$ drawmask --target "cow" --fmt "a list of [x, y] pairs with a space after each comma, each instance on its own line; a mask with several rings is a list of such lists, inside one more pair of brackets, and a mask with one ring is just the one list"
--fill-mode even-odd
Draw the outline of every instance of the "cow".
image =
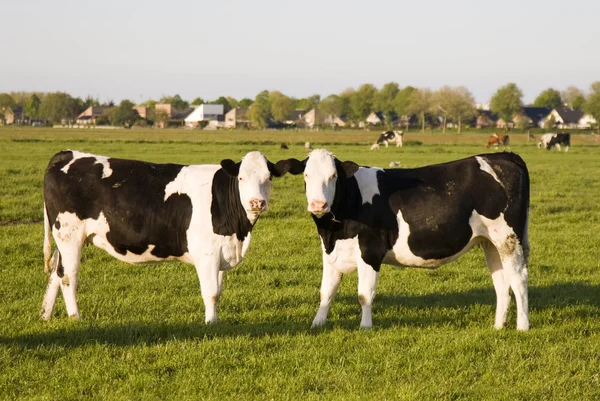
[[541, 136], [540, 141], [537, 145], [538, 148], [547, 148], [548, 145], [552, 139], [553, 138], [558, 134], [555, 133], [548, 133]]
[[312, 143], [310, 142], [305, 142], [305, 146], [304, 144], [305, 149], [310, 150], [312, 149]]
[[494, 134], [490, 136], [486, 145], [486, 149], [493, 145], [497, 150], [500, 144], [501, 145], [502, 145], [505, 150], [507, 146], [508, 147], [510, 148], [510, 144], [509, 135], [505, 134], [500, 134], [494, 133]]
[[[197, 272], [205, 308], [205, 323], [212, 323], [217, 321], [217, 304], [221, 293], [224, 272], [237, 266], [248, 251], [252, 229], [261, 214], [267, 210], [271, 189], [271, 177], [282, 175], [281, 170], [267, 160], [262, 153], [254, 151], [246, 154], [238, 164], [229, 159], [222, 160], [220, 165], [195, 165], [157, 164], [140, 161], [119, 159], [68, 150], [58, 153], [51, 158], [44, 177], [44, 264], [49, 280], [41, 311], [42, 319], [51, 319], [56, 298], [60, 287], [69, 317], [79, 318], [80, 314], [76, 299], [82, 247], [87, 243], [95, 245], [121, 261], [132, 263], [177, 260], [193, 264]], [[58, 249], [52, 254], [51, 235]]]
[[554, 135], [546, 145], [546, 149], [549, 150], [556, 147], [560, 152], [561, 150], [561, 145], [565, 147], [565, 152], [568, 152], [570, 145], [570, 133], [559, 133]]
[[289, 148], [287, 144], [285, 143], [281, 143], [280, 148], [280, 149], [284, 150], [288, 150]]
[[378, 149], [380, 145], [385, 145], [387, 149], [389, 142], [395, 142], [397, 147], [402, 147], [403, 145], [402, 141], [403, 135], [403, 131], [384, 131], [380, 136], [376, 143], [371, 146], [371, 150]]
[[527, 266], [530, 249], [528, 238], [529, 193], [529, 174], [525, 163], [518, 155], [511, 153], [486, 154], [446, 163], [411, 169], [387, 169], [362, 167], [351, 161], [342, 162], [326, 149], [315, 149], [302, 161], [291, 159], [280, 161], [282, 170], [294, 174], [304, 173], [305, 188], [308, 205], [320, 237], [323, 259], [323, 273], [320, 294], [321, 300], [319, 309], [312, 323], [313, 328], [323, 325], [343, 274], [358, 270], [358, 299], [362, 309], [361, 328], [372, 327], [371, 309], [382, 264], [434, 268], [453, 261], [479, 244], [483, 248], [497, 297], [495, 328], [505, 327], [510, 300], [509, 289], [515, 294], [517, 309], [517, 330], [529, 330], [528, 303], [528, 271]]

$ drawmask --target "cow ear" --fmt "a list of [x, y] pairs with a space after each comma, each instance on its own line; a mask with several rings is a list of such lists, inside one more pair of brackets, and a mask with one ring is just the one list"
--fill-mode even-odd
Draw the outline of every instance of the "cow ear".
[[220, 164], [222, 168], [228, 175], [233, 176], [238, 176], [241, 163], [242, 162], [235, 163], [233, 160], [229, 159], [223, 159]]
[[281, 176], [288, 172], [293, 175], [300, 174], [304, 172], [307, 158], [303, 162], [296, 159], [292, 158], [291, 159], [283, 160], [278, 161], [275, 165], [275, 170], [280, 174], [275, 176]]
[[346, 177], [351, 177], [355, 174], [359, 167], [355, 162], [349, 161], [344, 161], [343, 163], [342, 161], [342, 166], [346, 173]]
[[288, 171], [282, 162], [284, 161], [280, 161], [276, 163], [278, 164], [273, 164], [272, 162], [268, 161], [267, 162], [267, 166], [272, 176], [276, 177], [280, 177], [286, 174]]

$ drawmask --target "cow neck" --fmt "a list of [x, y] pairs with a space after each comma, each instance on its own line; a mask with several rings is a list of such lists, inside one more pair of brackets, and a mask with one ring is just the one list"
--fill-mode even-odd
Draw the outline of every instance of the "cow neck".
[[235, 234], [239, 241], [243, 241], [253, 227], [253, 223], [251, 223], [241, 202], [239, 188], [238, 179], [227, 174], [223, 169], [219, 169], [215, 174], [212, 185], [212, 193], [211, 214], [214, 233], [219, 235], [230, 236]]

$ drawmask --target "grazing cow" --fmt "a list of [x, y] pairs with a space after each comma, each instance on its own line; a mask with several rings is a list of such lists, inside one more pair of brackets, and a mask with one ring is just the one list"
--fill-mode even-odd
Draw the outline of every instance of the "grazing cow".
[[497, 150], [500, 144], [501, 145], [502, 145], [504, 150], [506, 147], [510, 147], [509, 135], [505, 134], [500, 134], [494, 133], [494, 134], [490, 136], [486, 145], [486, 149], [493, 145]]
[[547, 148], [550, 141], [558, 134], [554, 133], [549, 133], [542, 135], [542, 137], [540, 138], [540, 142], [538, 142], [537, 147], [540, 148]]
[[529, 177], [526, 165], [518, 155], [507, 153], [481, 155], [447, 163], [412, 169], [387, 169], [360, 167], [353, 162], [341, 162], [329, 151], [317, 148], [303, 161], [291, 159], [279, 162], [283, 170], [295, 174], [304, 173], [308, 210], [312, 215], [321, 239], [323, 255], [323, 271], [320, 307], [312, 323], [312, 327], [323, 325], [343, 274], [358, 270], [358, 298], [362, 308], [361, 327], [372, 327], [371, 307], [375, 294], [381, 264], [434, 268], [453, 261], [477, 245], [482, 245], [497, 295], [495, 327], [500, 329], [505, 325], [510, 302], [509, 289], [515, 294], [517, 309], [517, 330], [529, 330], [528, 308], [527, 263], [530, 249], [528, 237]]
[[[59, 287], [63, 292], [68, 316], [79, 318], [76, 295], [82, 248], [85, 243], [91, 243], [104, 250], [117, 259], [131, 263], [176, 260], [194, 264], [198, 275], [205, 308], [205, 321], [210, 324], [217, 320], [216, 308], [221, 292], [224, 272], [239, 264], [248, 250], [252, 228], [262, 212], [266, 211], [271, 191], [271, 176], [281, 176], [278, 169], [259, 152], [250, 152], [238, 163], [224, 159], [220, 165], [194, 165], [158, 164], [105, 157], [69, 150], [58, 153], [51, 158], [44, 179], [44, 218], [45, 225], [44, 252], [45, 270], [50, 273], [48, 286], [41, 310], [43, 319], [51, 318]], [[51, 234], [58, 248], [52, 257]]]
[[546, 145], [546, 149], [549, 150], [555, 147], [560, 151], [561, 151], [561, 145], [565, 147], [565, 152], [568, 152], [570, 145], [570, 133], [559, 133], [554, 135]]
[[387, 131], [382, 133], [376, 143], [372, 145], [371, 150], [378, 149], [381, 144], [385, 145], [387, 149], [389, 142], [395, 142], [397, 147], [402, 147], [403, 145], [402, 141], [403, 135], [403, 131]]
[[310, 150], [312, 149], [312, 145], [311, 142], [305, 142], [305, 149]]
[[284, 150], [288, 150], [289, 149], [287, 144], [286, 143], [282, 143], [281, 142], [280, 149]]

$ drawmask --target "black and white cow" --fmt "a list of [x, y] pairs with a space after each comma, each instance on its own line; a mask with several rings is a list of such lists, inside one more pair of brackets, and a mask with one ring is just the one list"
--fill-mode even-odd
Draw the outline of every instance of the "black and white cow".
[[[41, 313], [44, 319], [51, 318], [56, 296], [61, 288], [69, 317], [79, 317], [76, 295], [82, 248], [85, 243], [92, 243], [122, 261], [133, 263], [178, 260], [195, 265], [205, 306], [205, 322], [210, 323], [217, 321], [216, 307], [221, 293], [223, 274], [241, 262], [249, 247], [252, 228], [262, 212], [266, 211], [271, 191], [271, 177], [281, 175], [278, 169], [259, 152], [250, 152], [238, 164], [229, 159], [221, 161], [221, 165], [196, 165], [158, 164], [105, 157], [70, 150], [58, 153], [51, 158], [44, 179], [44, 204], [45, 224], [44, 253], [45, 269], [50, 275]], [[52, 256], [51, 234], [58, 248]]]
[[511, 153], [481, 155], [447, 163], [412, 169], [387, 169], [360, 167], [353, 162], [340, 162], [330, 151], [319, 149], [311, 152], [304, 162], [289, 158], [283, 168], [293, 174], [304, 173], [307, 202], [321, 239], [323, 255], [323, 272], [320, 307], [311, 325], [319, 326], [325, 323], [330, 306], [343, 274], [358, 270], [358, 298], [362, 308], [361, 327], [372, 327], [371, 307], [375, 294], [381, 264], [434, 268], [452, 261], [479, 244], [483, 247], [497, 296], [495, 328], [503, 328], [506, 322], [510, 299], [509, 288], [515, 294], [517, 309], [517, 330], [528, 330], [528, 274], [527, 265], [530, 248], [528, 238], [529, 179], [527, 166], [520, 157]]
[[565, 147], [565, 152], [568, 152], [570, 145], [570, 133], [558, 133], [553, 136], [549, 141], [546, 146], [546, 149], [549, 150], [553, 148], [557, 148], [559, 152], [560, 150], [561, 152], [561, 145]]
[[403, 131], [386, 131], [381, 134], [379, 138], [375, 144], [371, 146], [371, 150], [378, 149], [380, 145], [384, 144], [387, 148], [390, 142], [394, 143], [395, 141], [397, 147], [402, 147], [403, 145], [402, 141], [403, 135]]

